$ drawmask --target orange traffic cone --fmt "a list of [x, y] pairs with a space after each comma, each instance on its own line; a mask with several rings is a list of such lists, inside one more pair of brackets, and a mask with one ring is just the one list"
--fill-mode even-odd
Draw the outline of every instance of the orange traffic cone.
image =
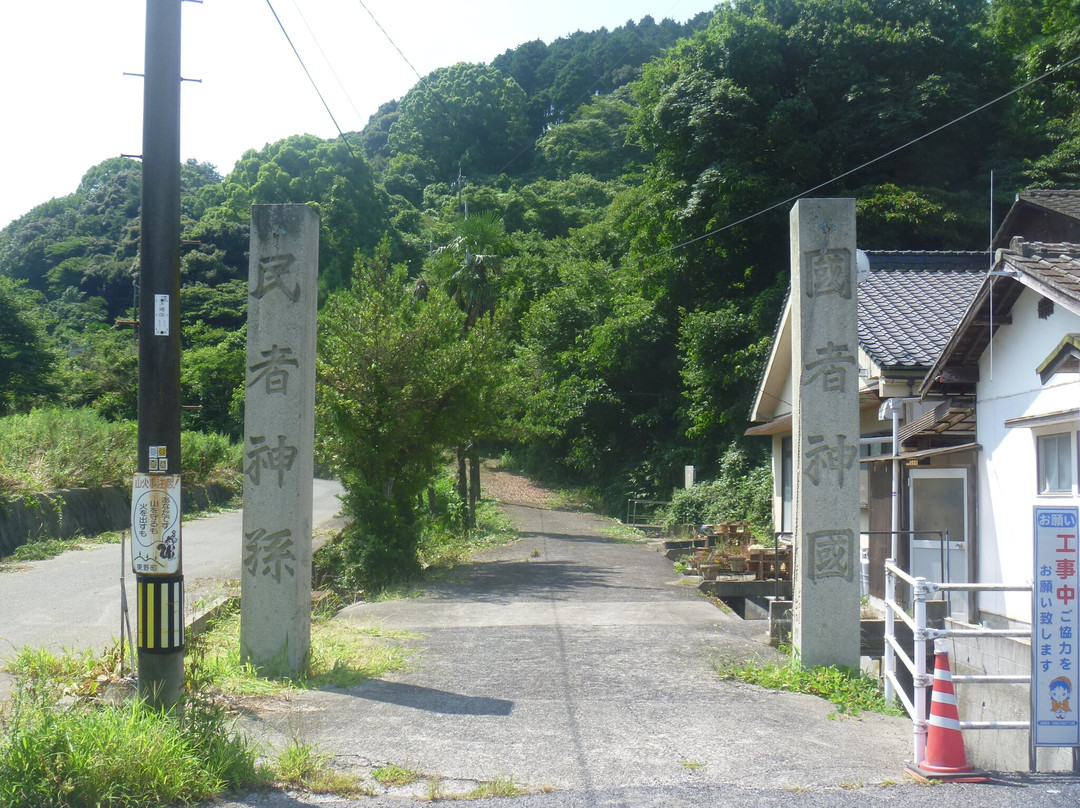
[[943, 643], [936, 645], [934, 678], [924, 762], [906, 767], [906, 771], [919, 778], [956, 782], [986, 782], [989, 778], [985, 772], [975, 768], [967, 762], [947, 650]]

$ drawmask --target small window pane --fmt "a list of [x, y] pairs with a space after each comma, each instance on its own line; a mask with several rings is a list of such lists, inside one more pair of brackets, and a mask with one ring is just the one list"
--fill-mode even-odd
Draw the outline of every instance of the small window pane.
[[1071, 432], [1038, 437], [1039, 493], [1068, 493], [1072, 491], [1075, 476], [1074, 470]]

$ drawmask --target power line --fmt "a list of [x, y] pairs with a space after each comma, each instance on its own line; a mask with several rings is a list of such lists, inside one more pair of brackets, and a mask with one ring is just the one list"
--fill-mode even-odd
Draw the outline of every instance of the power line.
[[322, 46], [318, 38], [308, 22], [296, 0], [291, 0], [293, 7], [303, 23], [319, 52], [349, 104], [358, 119], [363, 117], [357, 108], [348, 90], [347, 90]]
[[1067, 61], [1048, 70], [1042, 74], [983, 104], [911, 140], [815, 186], [728, 224], [650, 255], [649, 258], [669, 253], [731, 229], [793, 202], [856, 173], [948, 128], [996, 104], [1058, 72], [1080, 61], [1080, 54]]
[[358, 158], [353, 150], [324, 97], [299, 53], [289, 34], [273, 6], [271, 0], [266, 0], [268, 6], [301, 66], [337, 130], [342, 141], [345, 145], [353, 159]]
[[359, 4], [368, 14], [387, 40], [394, 48], [417, 77], [419, 81], [423, 82], [423, 79], [417, 70], [390, 36], [375, 16], [366, 5], [363, 0], [358, 0]]

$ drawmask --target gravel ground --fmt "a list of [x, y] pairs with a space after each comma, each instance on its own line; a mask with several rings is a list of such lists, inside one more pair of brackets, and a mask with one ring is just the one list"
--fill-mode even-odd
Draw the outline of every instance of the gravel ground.
[[481, 490], [484, 497], [496, 500], [504, 504], [542, 507], [549, 504], [554, 493], [530, 480], [523, 475], [509, 470], [496, 467], [494, 461], [488, 460], [483, 464], [481, 472]]

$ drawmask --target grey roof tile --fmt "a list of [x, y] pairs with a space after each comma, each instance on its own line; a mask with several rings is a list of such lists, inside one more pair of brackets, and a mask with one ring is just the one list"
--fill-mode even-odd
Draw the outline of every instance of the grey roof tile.
[[1001, 251], [1001, 256], [1007, 264], [1015, 267], [1031, 277], [1059, 290], [1063, 294], [1080, 302], [1080, 244], [1062, 243], [1024, 242], [1016, 238], [1007, 250]]
[[1073, 218], [1080, 219], [1080, 190], [1029, 189], [1019, 192], [1018, 199]]
[[969, 305], [985, 276], [989, 263], [988, 253], [869, 252], [871, 272], [859, 287], [858, 306], [858, 330], [860, 346], [878, 364], [884, 367], [925, 368], [933, 364]]

